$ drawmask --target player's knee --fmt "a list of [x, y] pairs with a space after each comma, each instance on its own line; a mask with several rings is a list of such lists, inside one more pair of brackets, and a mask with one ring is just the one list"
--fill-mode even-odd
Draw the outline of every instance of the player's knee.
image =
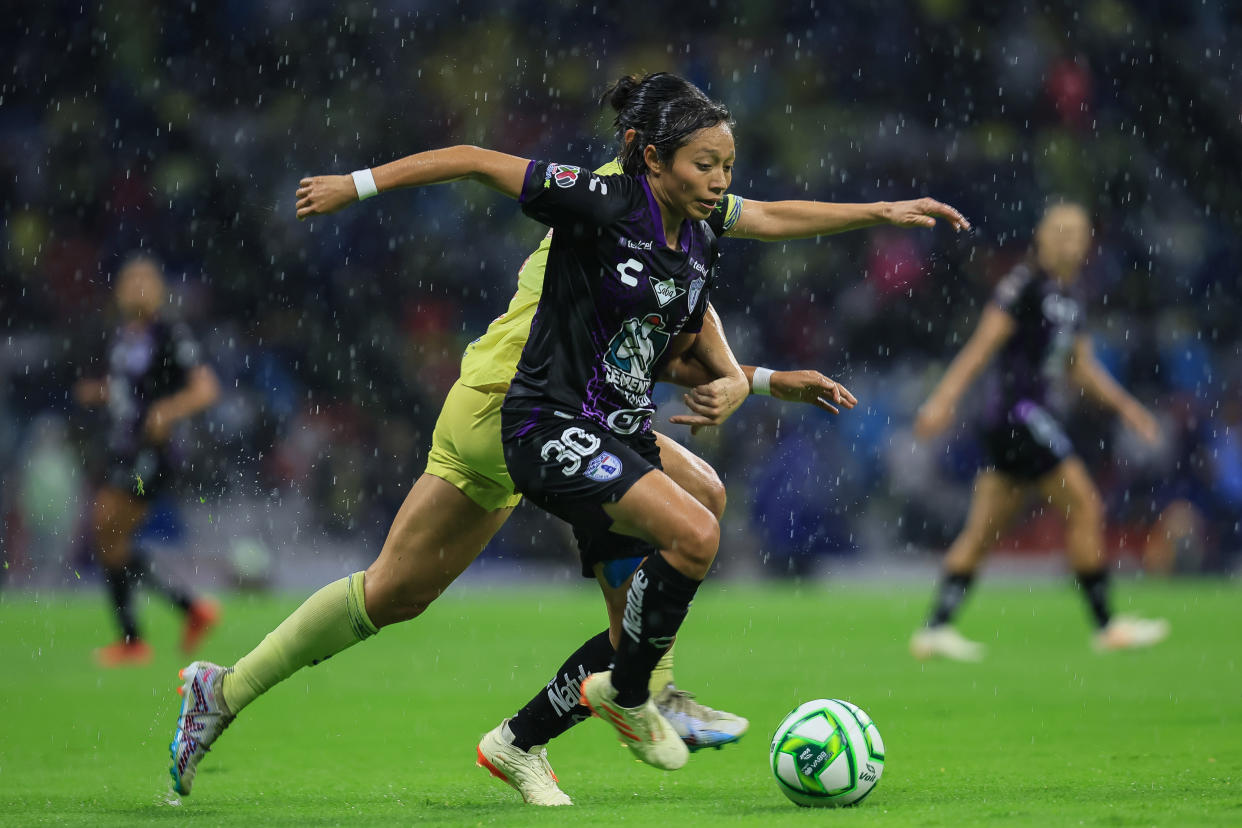
[[415, 582], [411, 579], [398, 577], [382, 568], [373, 566], [367, 570], [364, 580], [365, 604], [368, 617], [377, 628], [414, 619], [423, 613], [439, 595], [439, 591], [429, 591], [426, 586]]
[[689, 568], [700, 574], [696, 577], [702, 577], [712, 565], [719, 545], [720, 535], [718, 520], [711, 516], [703, 516], [702, 518], [691, 521], [683, 528], [674, 544], [674, 550]]

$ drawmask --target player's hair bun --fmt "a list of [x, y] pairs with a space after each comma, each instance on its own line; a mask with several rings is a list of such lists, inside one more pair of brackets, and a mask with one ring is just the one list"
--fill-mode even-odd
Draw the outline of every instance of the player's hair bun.
[[600, 104], [606, 104], [617, 112], [623, 112], [644, 80], [635, 75], [631, 74], [620, 77], [616, 83], [604, 92], [600, 99]]

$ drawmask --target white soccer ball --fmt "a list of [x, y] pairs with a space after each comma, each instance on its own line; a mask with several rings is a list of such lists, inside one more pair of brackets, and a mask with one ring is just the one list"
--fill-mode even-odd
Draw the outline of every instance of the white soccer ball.
[[884, 744], [875, 724], [864, 711], [847, 701], [820, 699], [802, 704], [783, 719], [776, 730], [770, 747], [770, 765], [780, 790], [794, 803], [801, 806], [840, 806], [857, 804], [871, 792], [882, 774], [885, 756]]

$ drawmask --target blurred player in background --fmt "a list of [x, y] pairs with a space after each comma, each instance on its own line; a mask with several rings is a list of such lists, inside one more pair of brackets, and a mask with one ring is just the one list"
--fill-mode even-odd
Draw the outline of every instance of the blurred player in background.
[[140, 255], [129, 258], [117, 273], [116, 298], [122, 321], [108, 352], [108, 373], [105, 379], [81, 379], [74, 388], [75, 399], [83, 406], [104, 406], [108, 419], [106, 480], [95, 498], [92, 515], [93, 539], [119, 626], [120, 640], [95, 652], [97, 662], [104, 666], [144, 663], [151, 658], [151, 648], [141, 635], [132, 606], [133, 588], [145, 581], [159, 591], [186, 616], [181, 649], [190, 653], [217, 620], [218, 609], [214, 601], [193, 596], [190, 592], [153, 572], [145, 553], [134, 545], [134, 538], [146, 518], [153, 499], [169, 487], [174, 471], [166, 448], [173, 426], [212, 405], [219, 396], [219, 383], [212, 368], [201, 361], [200, 348], [185, 324], [165, 318], [167, 290], [160, 266], [152, 257]]
[[1079, 386], [1083, 394], [1116, 411], [1126, 425], [1154, 445], [1160, 438], [1158, 426], [1151, 414], [1116, 382], [1094, 356], [1089, 335], [1084, 332], [1084, 304], [1074, 287], [1087, 257], [1091, 236], [1090, 221], [1083, 207], [1063, 203], [1049, 208], [1036, 229], [1033, 260], [1017, 267], [1000, 282], [975, 331], [917, 415], [914, 432], [923, 440], [940, 433], [955, 420], [957, 403], [983, 368], [999, 353], [998, 384], [988, 402], [983, 439], [991, 463], [977, 475], [967, 523], [944, 557], [942, 578], [927, 625], [912, 636], [911, 651], [917, 658], [943, 657], [972, 662], [984, 657], [984, 645], [966, 639], [951, 625], [981, 562], [1006, 529], [1032, 487], [1066, 520], [1066, 552], [1096, 627], [1092, 644], [1102, 651], [1148, 646], [1163, 640], [1169, 631], [1166, 621], [1113, 616], [1110, 606], [1108, 572], [1104, 554], [1104, 514], [1100, 495], [1060, 424], [1046, 406], [1051, 385], [1068, 378]]

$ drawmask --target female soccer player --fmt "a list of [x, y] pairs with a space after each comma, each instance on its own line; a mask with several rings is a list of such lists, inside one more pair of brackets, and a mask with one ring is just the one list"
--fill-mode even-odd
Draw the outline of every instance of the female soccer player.
[[1114, 381], [1093, 354], [1089, 336], [1083, 332], [1083, 304], [1073, 290], [1086, 258], [1092, 232], [1086, 210], [1072, 203], [1050, 207], [1036, 229], [1033, 261], [1019, 266], [999, 283], [975, 333], [950, 365], [943, 379], [918, 413], [914, 430], [924, 440], [944, 430], [953, 420], [956, 405], [979, 372], [999, 353], [999, 384], [987, 412], [984, 440], [991, 462], [977, 477], [966, 525], [945, 555], [943, 576], [927, 626], [914, 633], [910, 649], [917, 658], [940, 656], [972, 662], [983, 658], [984, 646], [964, 638], [950, 625], [984, 557], [1008, 525], [1032, 486], [1066, 519], [1066, 552], [1096, 625], [1094, 645], [1103, 651], [1155, 645], [1168, 634], [1167, 622], [1113, 616], [1109, 606], [1107, 567], [1103, 555], [1104, 516], [1100, 496], [1062, 427], [1046, 407], [1050, 386], [1068, 375], [1088, 395], [1115, 410], [1129, 427], [1153, 444], [1160, 438], [1157, 423], [1148, 411]]
[[173, 424], [208, 408], [219, 396], [219, 383], [212, 368], [200, 360], [199, 347], [184, 324], [167, 322], [162, 315], [167, 293], [159, 265], [148, 256], [135, 256], [123, 264], [117, 277], [116, 300], [124, 321], [109, 351], [109, 370], [106, 379], [82, 379], [73, 388], [76, 401], [85, 406], [105, 405], [110, 422], [107, 443], [109, 457], [106, 481], [97, 494], [93, 509], [93, 537], [121, 633], [120, 641], [95, 651], [97, 663], [111, 667], [150, 661], [152, 648], [142, 639], [131, 605], [133, 587], [144, 579], [160, 590], [186, 617], [181, 649], [191, 653], [217, 619], [218, 609], [213, 601], [193, 597], [189, 592], [165, 580], [153, 578], [146, 556], [133, 546], [133, 537], [148, 514], [151, 500], [167, 487], [172, 473], [165, 448]]
[[[198, 759], [240, 707], [305, 665], [315, 663], [369, 635], [380, 626], [415, 617], [451, 583], [496, 532], [518, 500], [500, 453], [499, 408], [526, 339], [541, 292], [551, 233], [522, 267], [517, 291], [507, 311], [466, 351], [461, 377], [449, 395], [435, 431], [426, 474], [418, 480], [399, 513], [379, 558], [368, 570], [323, 588], [228, 673], [204, 662], [183, 672], [185, 698], [205, 699], [197, 709], [184, 707], [174, 747], [173, 779], [179, 792], [188, 793]], [[755, 237], [775, 240], [829, 233], [886, 221], [905, 226], [925, 226], [941, 216], [960, 226], [965, 222], [955, 211], [932, 200], [874, 205], [839, 205], [810, 202], [752, 203], [753, 209], [729, 195], [711, 216], [724, 230], [737, 224]], [[626, 78], [611, 92], [619, 138], [632, 142], [680, 95], [706, 96], [682, 79], [663, 73], [637, 80]], [[832, 408], [831, 403], [853, 405], [852, 396], [815, 372], [769, 372], [762, 369], [756, 373], [755, 390]], [[667, 471], [717, 515], [724, 507], [724, 490], [711, 468], [673, 441], [656, 436]], [[688, 707], [686, 697], [668, 686], [661, 681], [673, 720], [686, 727], [683, 737], [701, 744], [737, 736], [746, 721], [689, 704], [691, 717], [674, 715]], [[335, 211], [369, 194], [347, 176], [307, 180], [299, 192], [301, 217]], [[489, 767], [504, 769], [510, 780], [535, 778], [546, 765], [539, 743], [523, 732], [514, 741], [495, 746]], [[556, 673], [575, 676], [607, 665], [613, 655], [607, 632], [588, 640]], [[542, 774], [549, 786], [515, 783], [527, 801], [552, 804], [546, 796], [567, 802], [549, 771]], [[610, 607], [619, 615], [624, 583], [637, 564], [631, 559], [626, 570], [615, 565], [599, 576], [612, 582]], [[536, 718], [563, 731], [584, 709], [576, 706], [569, 711], [545, 709]], [[709, 310], [702, 338], [719, 330]], [[710, 388], [688, 401], [694, 406], [709, 403]]]

